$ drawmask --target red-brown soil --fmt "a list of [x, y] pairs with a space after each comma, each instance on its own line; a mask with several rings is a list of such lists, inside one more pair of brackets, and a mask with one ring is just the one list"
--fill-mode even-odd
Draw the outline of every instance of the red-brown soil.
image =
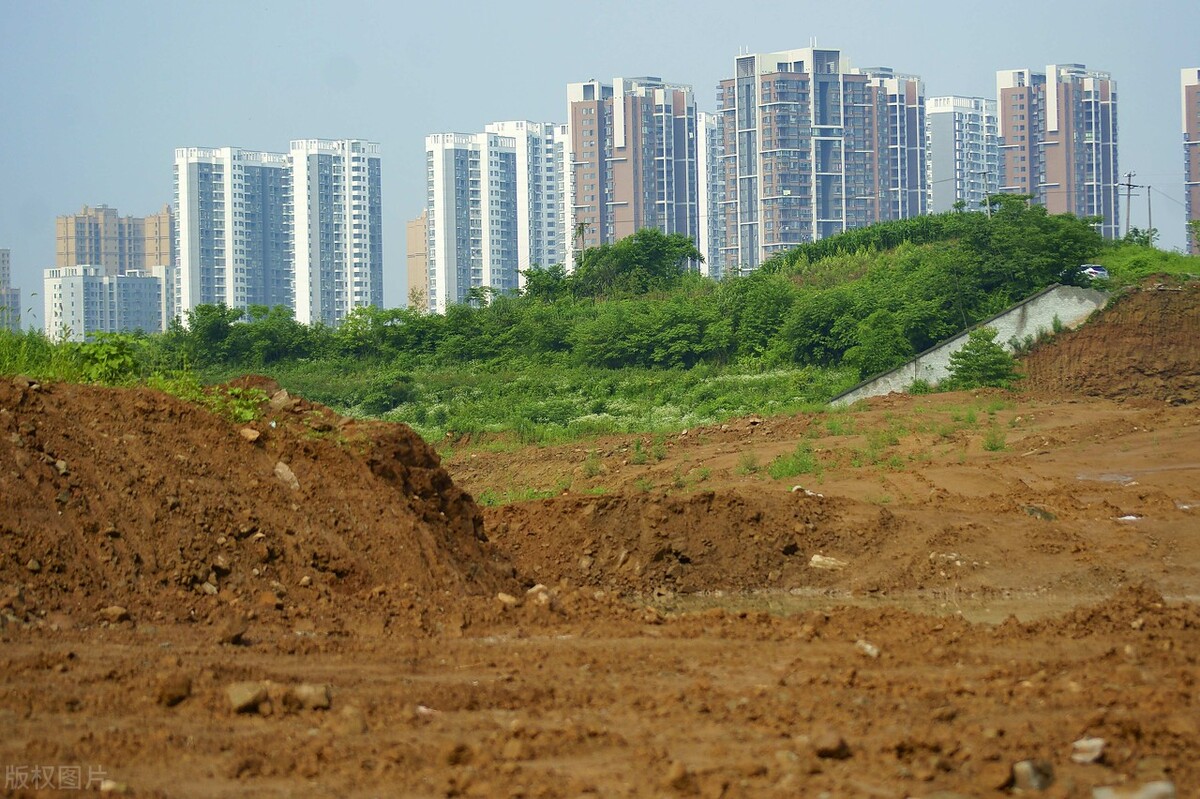
[[[140, 796], [663, 796], [998, 797], [1021, 793], [1052, 797], [1133, 795], [1168, 781], [1181, 798], [1200, 792], [1200, 482], [1200, 416], [1195, 405], [1197, 295], [1193, 289], [1128, 296], [1089, 326], [1041, 347], [1025, 364], [1032, 390], [879, 398], [847, 412], [746, 420], [659, 437], [617, 437], [564, 447], [516, 448], [484, 443], [437, 454], [402, 426], [350, 421], [249, 379], [274, 398], [252, 424], [235, 424], [159, 393], [0, 380], [0, 753], [6, 796], [62, 795], [78, 767], [82, 782]], [[470, 498], [537, 493], [547, 498], [480, 509]], [[1074, 741], [1104, 739], [1095, 763], [1072, 760]], [[799, 474], [770, 477], [775, 458], [801, 450]], [[235, 713], [227, 690], [247, 681], [254, 699]], [[1027, 760], [1054, 777], [1042, 788], [1030, 787]], [[329, 686], [328, 704], [308, 699], [303, 685]]]

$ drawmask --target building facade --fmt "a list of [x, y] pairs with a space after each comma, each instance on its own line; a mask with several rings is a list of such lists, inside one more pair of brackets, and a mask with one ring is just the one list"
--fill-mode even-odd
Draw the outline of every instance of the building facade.
[[1187, 234], [1188, 252], [1194, 255], [1200, 255], [1200, 206], [1200, 67], [1181, 69], [1181, 105], [1184, 153], [1185, 216], [1187, 224]]
[[176, 305], [183, 314], [202, 304], [223, 304], [231, 308], [245, 309], [252, 305], [295, 307], [292, 247], [292, 183], [287, 154], [224, 148], [180, 148], [175, 151], [175, 205], [178, 221], [176, 265], [180, 274], [180, 296]]
[[944, 96], [927, 98], [926, 103], [926, 149], [928, 208], [931, 213], [951, 212], [960, 202], [965, 210], [984, 210], [987, 196], [997, 192], [999, 185], [999, 154], [997, 133], [996, 104], [994, 100], [975, 97]]
[[697, 112], [697, 127], [700, 144], [697, 149], [698, 197], [698, 236], [695, 244], [706, 260], [700, 267], [701, 274], [714, 279], [720, 279], [724, 272], [721, 257], [723, 250], [723, 228], [717, 224], [719, 217], [718, 212], [724, 197], [724, 185], [720, 180], [718, 169], [723, 151], [717, 115], [705, 112]]
[[444, 133], [426, 136], [427, 202], [428, 309], [443, 314], [449, 306], [478, 298], [477, 290], [487, 289], [502, 293], [517, 292], [519, 285], [518, 190], [517, 141], [512, 137], [491, 133], [469, 134]]
[[174, 214], [169, 204], [159, 212], [145, 217], [120, 216], [117, 210], [106, 205], [95, 207], [84, 206], [78, 214], [64, 215], [56, 218], [56, 266], [92, 265], [102, 267], [107, 274], [123, 274], [131, 270], [143, 270], [150, 266], [173, 263], [174, 233]]
[[20, 288], [11, 286], [11, 254], [9, 249], [0, 249], [0, 330], [8, 330], [14, 332], [19, 332], [21, 328]]
[[44, 288], [44, 302], [46, 334], [53, 339], [83, 342], [96, 333], [143, 332], [161, 332], [163, 328], [163, 279], [141, 270], [130, 270], [123, 274], [108, 274], [103, 266], [80, 265], [45, 269]]
[[809, 48], [736, 57], [733, 76], [718, 86], [719, 177], [723, 194], [718, 207], [720, 258], [726, 272], [756, 268], [768, 257], [796, 246], [879, 221], [915, 216], [925, 212], [927, 200], [924, 148], [925, 129], [923, 85], [918, 77], [897, 73], [888, 68], [852, 69], [839, 50]]
[[1118, 100], [1116, 84], [1109, 73], [1091, 70], [1080, 64], [1048, 65], [1043, 73], [1028, 68], [997, 71], [997, 96], [1000, 192], [1029, 195], [1051, 213], [1071, 213], [1081, 217], [1100, 217], [1099, 230], [1107, 239], [1120, 237], [1117, 104]]
[[518, 251], [517, 255], [518, 287], [524, 289], [525, 278], [522, 273], [530, 269], [563, 263], [566, 257], [565, 146], [567, 130], [565, 125], [524, 121], [488, 123], [484, 132], [511, 138], [515, 141]]
[[175, 151], [176, 266], [178, 291], [173, 303], [181, 315], [201, 304], [223, 304], [232, 308], [287, 306], [302, 323], [338, 324], [352, 308], [383, 303], [382, 183], [379, 144], [353, 139], [333, 140], [307, 139], [292, 141], [289, 153], [258, 152], [236, 148], [180, 148]]
[[383, 305], [382, 193], [380, 148], [377, 143], [351, 139], [335, 140], [308, 139], [291, 141], [289, 162], [292, 176], [294, 282], [296, 319], [305, 325], [318, 322], [336, 327], [353, 308]]
[[574, 266], [574, 253], [585, 248], [612, 243], [647, 227], [699, 239], [700, 194], [698, 166], [699, 132], [693, 92], [691, 86], [667, 83], [655, 77], [616, 78], [610, 85], [595, 80], [567, 85], [568, 135], [567, 139], [568, 185], [567, 228], [568, 268]]
[[428, 229], [428, 211], [423, 211], [417, 217], [406, 222], [406, 243], [407, 307], [425, 311], [428, 307], [429, 288]]

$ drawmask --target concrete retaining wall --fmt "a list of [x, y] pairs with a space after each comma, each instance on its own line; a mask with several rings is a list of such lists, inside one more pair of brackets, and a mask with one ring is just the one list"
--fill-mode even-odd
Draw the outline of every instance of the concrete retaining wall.
[[[1010, 340], [1023, 340], [1027, 336], [1037, 336], [1040, 331], [1053, 331], [1055, 317], [1063, 327], [1076, 327], [1107, 302], [1110, 294], [1097, 290], [1055, 284], [975, 326], [997, 329], [996, 341], [1011, 351]], [[904, 365], [868, 379], [832, 400], [831, 405], [842, 406], [863, 398], [904, 391], [918, 379], [934, 384], [949, 376], [950, 355], [958, 351], [967, 342], [968, 330], [926, 351]]]

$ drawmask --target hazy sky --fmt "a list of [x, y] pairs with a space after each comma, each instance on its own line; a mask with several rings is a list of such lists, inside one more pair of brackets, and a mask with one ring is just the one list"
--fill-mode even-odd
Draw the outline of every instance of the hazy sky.
[[[1180, 69], [1200, 65], [1200, 2], [1185, 0], [984, 3], [965, 0], [770, 2], [611, 0], [600, 3], [542, 0], [375, 3], [136, 0], [0, 0], [0, 248], [11, 248], [15, 283], [41, 323], [42, 270], [54, 262], [54, 217], [105, 203], [128, 215], [148, 215], [172, 200], [172, 151], [179, 146], [230, 146], [283, 152], [292, 138], [364, 138], [382, 143], [386, 305], [397, 306], [404, 296], [404, 222], [420, 213], [424, 196], [424, 135], [435, 132], [479, 132], [487, 122], [505, 120], [565, 121], [565, 85], [569, 82], [646, 74], [693, 85], [700, 110], [715, 111], [715, 85], [730, 72], [738, 52], [767, 52], [816, 45], [841, 49], [854, 66], [887, 66], [923, 77], [927, 95], [956, 94], [995, 97], [995, 70], [1074, 62], [1113, 73], [1120, 94], [1120, 169], [1136, 171], [1135, 183], [1150, 184], [1153, 218], [1166, 248], [1184, 246]], [[1132, 225], [1147, 223], [1146, 191], [1134, 199]]]

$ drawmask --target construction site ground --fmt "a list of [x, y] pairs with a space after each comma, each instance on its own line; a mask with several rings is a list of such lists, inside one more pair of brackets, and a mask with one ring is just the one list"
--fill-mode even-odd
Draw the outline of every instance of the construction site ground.
[[844, 411], [752, 419], [661, 435], [617, 436], [558, 447], [521, 447], [499, 440], [445, 442], [441, 456], [402, 425], [349, 420], [250, 376], [238, 384], [269, 398], [256, 421], [238, 425], [159, 392], [0, 379], [0, 746], [4, 796], [58, 796], [77, 789], [153, 797], [613, 797], [1087, 797], [1200, 796], [1200, 290], [1186, 286], [1149, 286], [1121, 299], [1086, 327], [1060, 335], [1024, 358], [1019, 389], [878, 398]]

